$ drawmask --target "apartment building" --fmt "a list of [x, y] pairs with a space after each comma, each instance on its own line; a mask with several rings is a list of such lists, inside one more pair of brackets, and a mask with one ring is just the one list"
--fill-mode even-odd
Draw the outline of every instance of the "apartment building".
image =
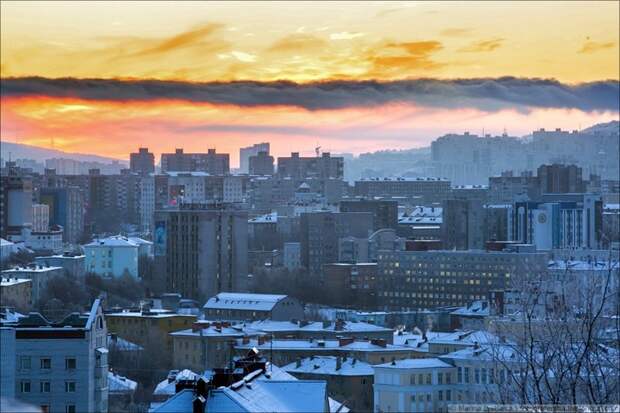
[[[88, 412], [108, 412], [108, 388], [107, 381], [108, 369], [106, 341], [107, 330], [106, 323], [99, 300], [95, 300], [89, 312], [84, 315], [75, 312], [58, 323], [51, 323], [36, 312], [15, 322], [4, 325], [15, 331], [15, 344], [12, 350], [10, 346], [2, 350], [3, 355], [8, 351], [12, 351], [11, 358], [16, 361], [14, 377], [15, 398], [19, 400], [40, 408], [44, 412], [63, 412], [67, 413]], [[2, 371], [8, 366], [3, 364]]]
[[438, 251], [381, 251], [378, 256], [377, 265], [377, 298], [379, 306], [391, 310], [428, 309], [441, 306], [463, 306], [474, 300], [486, 299], [490, 291], [504, 288], [510, 285], [511, 279], [533, 274], [544, 274], [547, 270], [547, 254], [539, 252], [484, 251], [480, 250], [458, 251], [436, 250]]

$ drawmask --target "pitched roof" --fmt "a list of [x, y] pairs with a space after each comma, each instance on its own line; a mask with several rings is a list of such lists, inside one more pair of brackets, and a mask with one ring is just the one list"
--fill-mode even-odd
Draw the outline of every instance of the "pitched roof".
[[278, 302], [286, 298], [286, 295], [264, 294], [236, 293], [220, 293], [215, 296], [210, 298], [202, 308], [209, 309], [227, 309], [257, 311], [271, 311]]
[[338, 357], [332, 356], [314, 356], [316, 357], [300, 359], [300, 364], [298, 367], [296, 362], [291, 363], [281, 368], [292, 374], [298, 373], [322, 375], [360, 376], [373, 375], [374, 371], [370, 364], [351, 358], [341, 358], [341, 365], [337, 370], [337, 361]]

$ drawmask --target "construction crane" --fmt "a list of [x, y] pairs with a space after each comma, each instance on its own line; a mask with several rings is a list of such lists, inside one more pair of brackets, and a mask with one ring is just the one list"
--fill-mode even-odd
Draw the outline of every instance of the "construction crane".
[[316, 157], [319, 157], [320, 156], [320, 152], [321, 146], [318, 146], [318, 143], [316, 147], [315, 146], [315, 151]]

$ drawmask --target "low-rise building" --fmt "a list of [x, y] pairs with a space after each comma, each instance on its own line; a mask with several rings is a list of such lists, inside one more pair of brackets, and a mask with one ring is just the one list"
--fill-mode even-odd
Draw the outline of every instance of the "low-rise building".
[[138, 267], [139, 245], [125, 237], [119, 235], [106, 238], [97, 239], [90, 243], [83, 246], [86, 258], [86, 271], [107, 277], [120, 277], [127, 273], [133, 277], [138, 277]]
[[385, 340], [386, 343], [391, 344], [393, 339], [393, 330], [389, 328], [379, 326], [363, 322], [345, 321], [339, 319], [334, 321], [309, 322], [304, 320], [296, 321], [276, 321], [270, 320], [256, 321], [246, 325], [246, 331], [260, 331], [276, 338], [327, 339], [336, 339], [340, 337], [350, 337], [356, 339], [380, 339]]
[[297, 360], [293, 363], [287, 365], [281, 368], [300, 380], [323, 380], [327, 382], [328, 395], [333, 398], [344, 403], [351, 409], [358, 412], [367, 412], [373, 409], [373, 389], [374, 371], [371, 365], [351, 357], [331, 356], [317, 356]]
[[394, 359], [404, 359], [413, 357], [411, 348], [389, 344], [380, 339], [362, 340], [356, 340], [349, 338], [331, 339], [327, 340], [319, 339], [272, 339], [268, 336], [260, 336], [255, 339], [246, 337], [237, 341], [234, 347], [237, 355], [241, 355], [254, 348], [268, 355], [273, 362], [278, 365], [285, 365], [293, 362], [300, 358], [305, 358], [315, 356], [333, 356], [350, 357], [373, 365], [387, 362]]
[[301, 319], [304, 315], [304, 309], [302, 304], [297, 299], [284, 295], [269, 294], [231, 293], [226, 293], [222, 292], [209, 299], [203, 307], [204, 314], [207, 319], [224, 320], [263, 320], [267, 319], [280, 321], [282, 320]]
[[152, 409], [153, 413], [223, 412], [227, 411], [242, 412], [306, 412], [310, 413], [349, 412], [347, 407], [328, 397], [326, 381], [300, 380], [268, 362], [255, 352], [251, 352], [248, 356], [235, 361], [232, 370], [218, 370], [209, 378], [199, 377], [192, 380], [184, 380], [177, 383], [174, 396]]
[[8, 278], [2, 277], [0, 280], [0, 302], [4, 306], [8, 306], [13, 307], [19, 311], [24, 312], [28, 312], [31, 308], [33, 303], [32, 300], [32, 280], [28, 279], [12, 278]]
[[49, 267], [38, 265], [31, 265], [27, 267], [17, 267], [2, 271], [1, 276], [7, 278], [29, 279], [32, 280], [31, 288], [32, 290], [32, 303], [36, 303], [40, 299], [50, 280], [56, 277], [64, 275], [64, 269], [61, 267]]
[[108, 393], [109, 397], [108, 401], [109, 411], [113, 412], [116, 411], [126, 411], [129, 406], [134, 402], [134, 395], [137, 389], [138, 383], [126, 377], [117, 374], [109, 370], [108, 375]]
[[[15, 345], [9, 357], [17, 362], [14, 371], [14, 385], [16, 399], [38, 407], [43, 411], [74, 413], [79, 412], [108, 412], [108, 391], [107, 374], [108, 370], [106, 342], [106, 324], [99, 300], [95, 300], [89, 312], [85, 314], [73, 313], [58, 323], [51, 323], [38, 313], [31, 313], [26, 317], [20, 318], [18, 322], [4, 324], [15, 331]], [[3, 355], [10, 350], [3, 346], [2, 351]], [[11, 364], [5, 365], [3, 360], [2, 371]]]
[[216, 322], [198, 321], [193, 324], [191, 329], [187, 329], [170, 333], [173, 344], [173, 367], [184, 369], [190, 369], [196, 371], [203, 371], [215, 368], [223, 368], [229, 365], [233, 356], [233, 347], [235, 340], [244, 337], [242, 326], [232, 326], [226, 322]]
[[169, 333], [189, 328], [197, 318], [195, 315], [178, 314], [167, 310], [154, 310], [133, 311], [127, 310], [106, 314], [109, 331], [113, 334], [151, 350], [155, 349], [161, 354], [162, 358], [171, 357], [173, 349], [172, 338]]
[[70, 275], [77, 278], [84, 278], [86, 268], [85, 263], [85, 256], [82, 254], [68, 252], [58, 255], [35, 257], [35, 264], [43, 266], [48, 266], [62, 267]]

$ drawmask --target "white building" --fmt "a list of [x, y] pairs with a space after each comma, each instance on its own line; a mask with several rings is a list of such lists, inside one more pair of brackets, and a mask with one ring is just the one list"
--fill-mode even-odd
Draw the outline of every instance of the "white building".
[[141, 256], [147, 256], [152, 257], [153, 255], [153, 242], [137, 237], [128, 237], [128, 240], [138, 245], [138, 255]]
[[223, 202], [243, 202], [244, 198], [243, 185], [243, 181], [244, 177], [240, 176], [231, 175], [223, 177]]
[[47, 286], [48, 282], [53, 278], [64, 275], [65, 271], [62, 267], [58, 267], [54, 266], [50, 267], [39, 265], [31, 265], [27, 267], [17, 267], [2, 271], [1, 276], [8, 278], [28, 279], [32, 280], [32, 302], [36, 303]]
[[48, 231], [49, 227], [49, 205], [43, 204], [33, 204], [33, 217], [32, 228], [33, 232], [44, 232]]
[[374, 395], [374, 412], [447, 412], [450, 405], [461, 404], [483, 404], [500, 402], [499, 392], [512, 376], [519, 368], [516, 355], [506, 346], [483, 346], [475, 345], [435, 358], [426, 358], [399, 360], [375, 366]]
[[55, 253], [61, 252], [63, 248], [63, 237], [64, 231], [62, 227], [58, 225], [54, 225], [45, 231], [39, 232], [34, 231], [30, 226], [24, 226], [19, 234], [9, 235], [9, 241], [16, 243], [21, 242], [27, 248], [37, 251], [51, 251]]
[[231, 293], [223, 292], [211, 297], [203, 307], [204, 314], [207, 319], [224, 320], [263, 320], [268, 319], [282, 321], [296, 319], [298, 320], [304, 318], [304, 310], [303, 306], [297, 299], [284, 295], [269, 294]]
[[119, 277], [127, 272], [134, 277], [138, 278], [138, 265], [139, 245], [125, 237], [119, 235], [101, 239], [97, 239], [83, 247], [86, 258], [86, 271], [91, 272], [108, 277]]
[[[39, 314], [33, 313], [11, 326], [15, 332], [15, 348], [9, 356], [16, 361], [14, 385], [16, 399], [38, 406], [44, 411], [72, 413], [81, 412], [108, 412], [108, 404], [106, 331], [106, 326], [99, 299], [95, 300], [89, 313], [83, 315], [76, 313], [69, 315], [61, 322], [53, 325]], [[2, 353], [8, 352], [3, 346]], [[6, 367], [3, 360], [2, 371]]]

